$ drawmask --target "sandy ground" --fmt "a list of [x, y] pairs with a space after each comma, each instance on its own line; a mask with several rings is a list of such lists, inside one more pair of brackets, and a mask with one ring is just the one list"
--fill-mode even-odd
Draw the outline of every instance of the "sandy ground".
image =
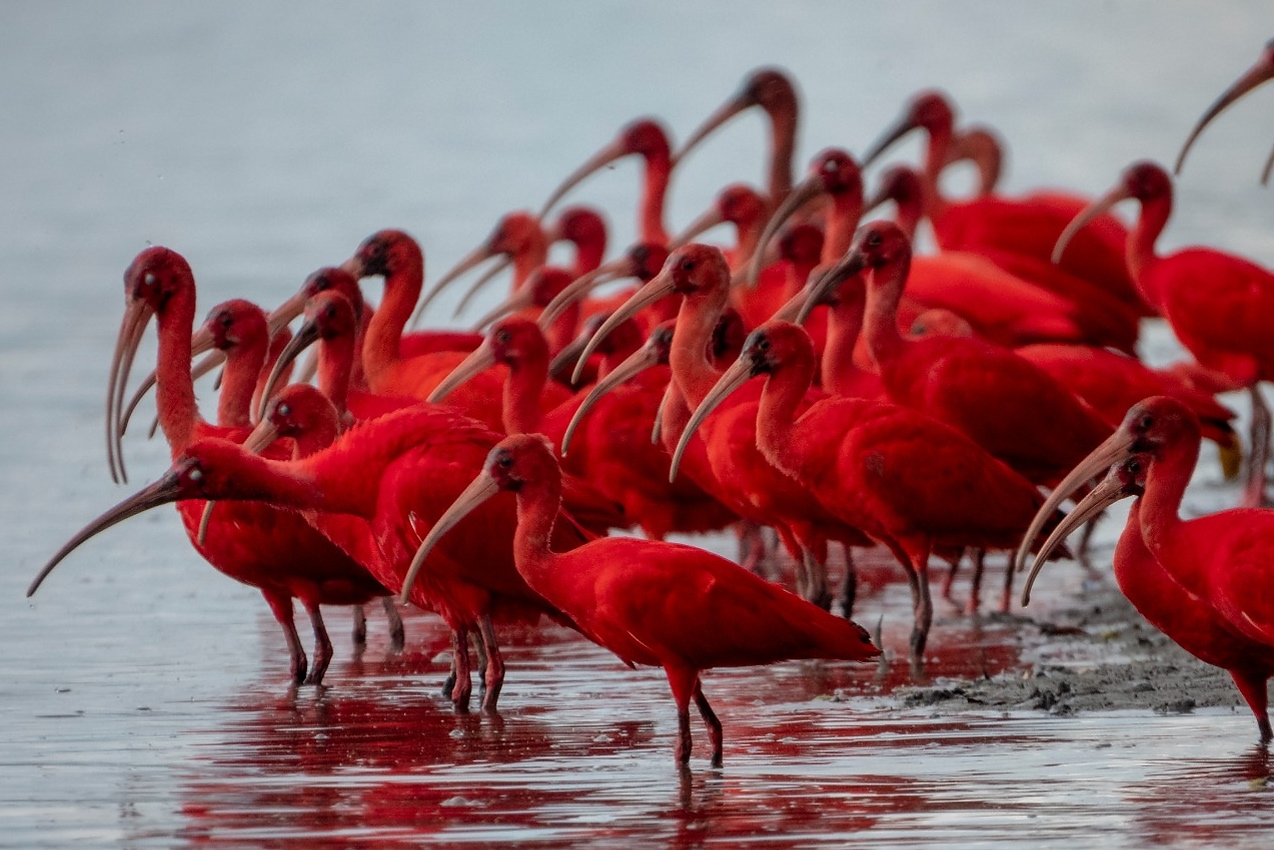
[[937, 678], [925, 685], [898, 687], [893, 694], [899, 705], [907, 707], [928, 706], [945, 713], [974, 709], [1036, 710], [1060, 717], [1082, 711], [1149, 709], [1159, 713], [1187, 713], [1198, 707], [1231, 707], [1246, 712], [1246, 706], [1228, 674], [1193, 657], [1145, 621], [1110, 582], [1095, 583], [1082, 596], [1038, 618], [1023, 614], [983, 614], [983, 619], [992, 622], [1012, 621], [1022, 648], [1023, 668], [971, 679]]

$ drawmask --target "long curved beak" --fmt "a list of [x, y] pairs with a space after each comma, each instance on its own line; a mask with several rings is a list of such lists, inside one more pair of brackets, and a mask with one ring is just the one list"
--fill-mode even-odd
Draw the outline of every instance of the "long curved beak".
[[752, 376], [752, 359], [741, 355], [720, 377], [717, 382], [691, 415], [672, 456], [669, 475], [670, 483], [675, 480], [681, 459], [690, 441], [700, 424], [732, 393], [748, 381]]
[[1268, 184], [1271, 173], [1274, 169], [1274, 150], [1272, 150], [1266, 162], [1261, 175], [1261, 183], [1263, 186]]
[[287, 369], [303, 351], [319, 339], [320, 333], [316, 322], [308, 321], [303, 323], [280, 353], [262, 389], [257, 417], [260, 422], [266, 418], [266, 410], [280, 380]]
[[157, 481], [114, 506], [93, 520], [76, 534], [53, 555], [29, 585], [25, 596], [32, 596], [55, 567], [79, 546], [102, 531], [154, 507], [174, 502], [183, 497], [180, 491], [180, 480], [185, 471], [185, 465], [194, 461], [178, 461]]
[[556, 203], [571, 189], [590, 175], [614, 161], [626, 156], [629, 152], [619, 139], [602, 148], [574, 171], [556, 188], [542, 207], [538, 214], [538, 218], [543, 219]]
[[612, 330], [626, 320], [632, 317], [646, 307], [675, 292], [674, 283], [671, 274], [662, 272], [645, 284], [617, 309], [608, 318], [591, 338], [581, 354], [572, 376], [572, 383], [578, 382], [588, 358]]
[[758, 242], [744, 279], [744, 285], [749, 288], [755, 287], [765, 254], [765, 248], [778, 232], [784, 223], [794, 215], [796, 211], [825, 193], [825, 188], [820, 175], [811, 175], [791, 190], [780, 206], [770, 218]]
[[1059, 236], [1050, 258], [1054, 264], [1059, 264], [1070, 241], [1085, 225], [1109, 209], [1117, 203], [1132, 196], [1127, 187], [1122, 183], [1083, 209], [1067, 226]]
[[[811, 272], [810, 280], [802, 291], [796, 297], [804, 296], [804, 300], [795, 319], [795, 324], [804, 324], [815, 307], [822, 303], [840, 286], [851, 278], [861, 273], [866, 267], [866, 255], [855, 248], [847, 253], [843, 258], [820, 275]], [[782, 309], [787, 310], [790, 303]]]
[[399, 596], [399, 601], [403, 604], [410, 602], [411, 590], [415, 583], [427, 557], [442, 536], [483, 503], [499, 492], [499, 485], [485, 469], [464, 490], [433, 526], [418, 548], [405, 576]]
[[883, 132], [860, 159], [860, 167], [865, 169], [896, 142], [917, 126], [908, 112], [900, 118]]
[[1111, 505], [1131, 494], [1125, 490], [1116, 465], [1112, 467], [1105, 478], [1084, 498], [1075, 507], [1053, 531], [1040, 548], [1022, 590], [1022, 605], [1026, 606], [1029, 602], [1033, 584], [1050, 555], [1065, 539], [1072, 531]]
[[457, 387], [477, 374], [495, 365], [496, 361], [495, 355], [488, 340], [484, 339], [482, 343], [453, 369], [429, 395], [427, 401], [435, 404], [440, 402]]
[[551, 359], [548, 369], [548, 374], [555, 378], [575, 362], [591, 337], [591, 333], [579, 335], [564, 347]]
[[[268, 401], [263, 408], [263, 412], [257, 424], [242, 444], [243, 448], [250, 453], [259, 455], [280, 437], [278, 429], [265, 412], [268, 408]], [[202, 513], [196, 536], [196, 543], [201, 546], [206, 544], [207, 534], [215, 505], [218, 501], [208, 500]]]
[[744, 110], [754, 105], [755, 102], [744, 89], [721, 105], [701, 123], [683, 144], [679, 151], [673, 155], [671, 160], [673, 167], [686, 156], [706, 138], [730, 119]]
[[1114, 464], [1129, 456], [1136, 440], [1120, 428], [1085, 458], [1060, 482], [1037, 512], [1026, 532], [1022, 542], [1014, 558], [1013, 568], [1016, 572], [1021, 570], [1036, 538], [1055, 510], [1080, 487]]
[[525, 287], [512, 293], [498, 305], [489, 311], [474, 324], [472, 329], [475, 333], [479, 333], [490, 324], [505, 316], [534, 306], [534, 294], [529, 287]]
[[123, 398], [128, 376], [143, 334], [154, 312], [144, 301], [129, 299], [123, 316], [110, 368], [106, 405], [106, 442], [109, 468], [114, 482], [119, 483], [128, 481], [122, 453], [122, 420]]
[[570, 305], [596, 287], [604, 283], [621, 278], [631, 269], [631, 261], [626, 257], [621, 257], [600, 266], [573, 281], [555, 296], [543, 309], [537, 321], [542, 330], [547, 330], [552, 324]]
[[671, 240], [667, 247], [670, 251], [687, 244], [703, 233], [724, 222], [725, 219], [718, 204], [714, 203]]
[[420, 299], [408, 323], [408, 327], [415, 327], [418, 321], [428, 306], [452, 281], [494, 256], [486, 241], [474, 249], [462, 258], [431, 287]]
[[1180, 174], [1187, 154], [1198, 136], [1209, 123], [1226, 108], [1247, 93], [1263, 83], [1274, 78], [1274, 47], [1267, 43], [1260, 59], [1218, 97], [1199, 119], [1185, 141], [1174, 166], [1174, 174]]
[[494, 264], [471, 284], [458, 301], [452, 315], [453, 318], [459, 317], [483, 288], [501, 272], [512, 263], [512, 258], [506, 255], [501, 260]]
[[561, 455], [565, 457], [575, 430], [592, 407], [605, 395], [647, 369], [657, 365], [660, 360], [652, 345], [644, 345], [626, 359], [595, 384], [583, 400], [570, 421], [564, 433], [560, 447]]

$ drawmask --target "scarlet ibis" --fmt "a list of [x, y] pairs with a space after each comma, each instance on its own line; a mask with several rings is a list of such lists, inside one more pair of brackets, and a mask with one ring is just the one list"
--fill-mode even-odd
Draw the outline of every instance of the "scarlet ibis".
[[[942, 92], [931, 90], [919, 93], [910, 100], [895, 124], [884, 132], [860, 160], [864, 168], [912, 129], [923, 128], [929, 136], [923, 171], [925, 186], [925, 214], [932, 224], [937, 242], [945, 250], [964, 250], [980, 252], [986, 249], [1026, 254], [1048, 261], [1054, 243], [1068, 221], [1085, 205], [1085, 200], [1067, 192], [1040, 189], [1020, 198], [1009, 198], [997, 194], [977, 197], [965, 202], [952, 202], [943, 196], [937, 183], [955, 134], [955, 111], [948, 97]], [[1141, 313], [1147, 309], [1138, 298], [1121, 257], [1128, 229], [1117, 219], [1106, 214], [1084, 236], [1084, 240], [1062, 267], [1079, 277], [1094, 282]]]
[[[513, 546], [518, 570], [530, 586], [568, 615], [588, 638], [614, 652], [626, 664], [664, 667], [677, 706], [678, 728], [675, 756], [678, 764], [688, 764], [691, 748], [689, 705], [692, 697], [708, 729], [713, 767], [722, 765], [722, 727], [704, 694], [699, 674], [714, 667], [762, 665], [795, 658], [870, 660], [879, 654], [863, 627], [835, 617], [718, 556], [693, 547], [631, 538], [597, 539], [569, 552], [554, 552], [549, 540], [561, 503], [561, 475], [551, 447], [537, 434], [508, 437], [490, 451], [482, 470], [433, 527], [416, 557], [423, 558], [465, 518], [503, 490], [516, 493], [519, 519]], [[404, 580], [404, 592], [411, 590], [414, 573]]]
[[670, 247], [676, 247], [690, 242], [703, 233], [720, 224], [727, 223], [733, 225], [736, 231], [736, 245], [730, 248], [723, 249], [732, 272], [738, 272], [745, 266], [756, 250], [767, 216], [766, 202], [756, 190], [746, 184], [737, 183], [729, 185], [720, 191], [709, 208], [683, 229], [671, 243]]
[[776, 209], [787, 195], [793, 185], [793, 166], [799, 117], [799, 97], [795, 85], [788, 74], [780, 68], [764, 67], [751, 72], [743, 81], [738, 91], [715, 111], [690, 135], [674, 157], [673, 164], [677, 164], [714, 131], [736, 115], [752, 107], [759, 107], [765, 112], [770, 123], [770, 144], [767, 185], [768, 203], [771, 210]]
[[1075, 217], [1056, 243], [1054, 258], [1065, 257], [1072, 237], [1085, 231], [1087, 223], [1123, 199], [1136, 199], [1140, 204], [1139, 218], [1127, 241], [1126, 265], [1143, 298], [1163, 315], [1182, 344], [1201, 365], [1229, 378], [1232, 389], [1248, 388], [1253, 406], [1251, 476], [1246, 496], [1249, 505], [1264, 501], [1264, 466], [1268, 451], [1269, 411], [1260, 396], [1258, 382], [1274, 378], [1274, 336], [1269, 331], [1268, 317], [1274, 309], [1274, 274], [1259, 265], [1235, 255], [1204, 247], [1189, 247], [1167, 255], [1159, 255], [1154, 247], [1171, 214], [1173, 199], [1172, 180], [1164, 169], [1151, 161], [1138, 161], [1124, 170], [1115, 186]]
[[[1254, 508], [1228, 510], [1184, 522], [1179, 516], [1182, 497], [1197, 461], [1201, 432], [1197, 418], [1184, 404], [1166, 396], [1154, 396], [1133, 406], [1114, 435], [1077, 466], [1041, 510], [1052, 508], [1073, 493], [1077, 484], [1110, 466], [1105, 482], [1078, 504], [1068, 519], [1056, 528], [1039, 552], [1041, 558], [1084, 518], [1127, 496], [1137, 496], [1115, 553], [1114, 570], [1121, 591], [1152, 624], [1202, 661], [1227, 669], [1256, 717], [1262, 742], [1272, 738], [1267, 712], [1266, 682], [1274, 671], [1274, 613], [1269, 592], [1271, 546], [1274, 541], [1274, 511]], [[1043, 562], [1037, 560], [1024, 589], [1023, 604], [1028, 603], [1030, 587]]]
[[[503, 216], [486, 240], [460, 260], [434, 284], [432, 288], [420, 298], [409, 324], [414, 326], [429, 304], [455, 279], [492, 258], [502, 255], [503, 259], [492, 271], [498, 271], [511, 262], [514, 266], [513, 289], [519, 288], [533, 270], [547, 261], [549, 242], [536, 217], [527, 211], [517, 211]], [[456, 310], [457, 314], [462, 311], [470, 299], [491, 276], [483, 276], [461, 299]]]
[[668, 242], [668, 234], [664, 224], [664, 201], [672, 166], [668, 137], [663, 127], [654, 119], [644, 118], [635, 121], [624, 127], [613, 141], [598, 151], [564, 180], [552, 193], [539, 212], [539, 218], [543, 219], [556, 203], [572, 188], [591, 174], [617, 160], [630, 155], [640, 155], [645, 164], [642, 193], [639, 205], [638, 233], [640, 241], [662, 245]]
[[913, 596], [915, 619], [910, 645], [913, 667], [920, 668], [932, 616], [927, 563], [935, 546], [1015, 549], [1043, 499], [1034, 486], [958, 431], [923, 414], [886, 402], [833, 397], [817, 401], [801, 412], [813, 376], [815, 356], [811, 339], [800, 327], [784, 322], [771, 322], [752, 332], [737, 360], [702, 399], [685, 431], [690, 434], [713, 410], [754, 376], [767, 375], [756, 420], [755, 443], [768, 462], [808, 490], [829, 512], [888, 547], [906, 571]]
[[[1274, 38], [1265, 44], [1257, 61], [1221, 94], [1199, 119], [1184, 143], [1174, 166], [1174, 173], [1180, 174], [1187, 154], [1196, 139], [1205, 127], [1226, 108], [1247, 93], [1274, 77]], [[1261, 180], [1262, 184], [1267, 183], [1274, 164], [1274, 153], [1270, 154], [1263, 170]]]
[[[737, 521], [736, 514], [685, 476], [669, 482], [669, 457], [665, 448], [650, 439], [650, 424], [670, 379], [668, 364], [673, 335], [673, 321], [666, 321], [652, 330], [643, 345], [634, 322], [623, 322], [607, 335], [596, 351], [605, 354], [598, 381], [567, 404], [554, 410], [542, 431], [560, 447], [562, 469], [588, 479], [606, 495], [623, 505], [625, 514], [637, 522], [648, 539], [662, 540], [670, 533], [701, 533], [718, 530]], [[734, 358], [743, 335], [736, 316], [725, 316], [713, 335], [713, 359]], [[749, 549], [748, 557], [759, 559], [761, 552]], [[596, 330], [596, 325], [582, 338], [586, 343]], [[596, 316], [598, 326], [608, 317]], [[754, 567], [756, 562], [749, 560], [744, 566]], [[570, 420], [561, 428], [564, 415]]]
[[[1028, 339], [1070, 341], [1109, 346], [1134, 354], [1139, 332], [1139, 314], [1099, 286], [1067, 272], [1043, 258], [1017, 252], [984, 247], [974, 251], [945, 250], [934, 256], [915, 256], [906, 296], [920, 308], [945, 308], [959, 313], [972, 323], [980, 335], [1007, 345], [1024, 344]], [[865, 205], [871, 210], [889, 200], [896, 203], [895, 220], [909, 238], [913, 238], [921, 216], [923, 190], [920, 176], [910, 166], [894, 165], [882, 172], [875, 192]]]
[[602, 264], [607, 244], [607, 225], [601, 212], [591, 207], [577, 205], [563, 208], [552, 223], [545, 226], [545, 235], [551, 245], [563, 241], [572, 243], [575, 249], [575, 260], [571, 267], [573, 275], [577, 278], [590, 272]]
[[[318, 684], [333, 653], [319, 608], [320, 604], [361, 604], [389, 592], [360, 564], [307, 524], [297, 513], [254, 504], [224, 505], [218, 508], [213, 529], [204, 542], [197, 538], [204, 503], [184, 500], [177, 509], [197, 551], [220, 572], [261, 590], [284, 632], [288, 644], [293, 679]], [[175, 458], [195, 440], [209, 436], [245, 437], [246, 429], [224, 429], [205, 423], [196, 407], [190, 368], [190, 349], [195, 300], [194, 276], [185, 260], [173, 250], [155, 247], [141, 252], [125, 272], [127, 304], [112, 365], [108, 399], [108, 434], [117, 435], [109, 444], [111, 457], [119, 458], [118, 433], [114, 420], [134, 354], [151, 316], [156, 317], [160, 337], [157, 369], [160, 422]], [[306, 673], [307, 661], [292, 621], [292, 598], [300, 598], [311, 618], [315, 639], [314, 663]]]
[[896, 314], [911, 262], [911, 245], [898, 226], [885, 220], [864, 224], [845, 258], [809, 288], [807, 305], [817, 303], [823, 292], [840, 285], [863, 286], [854, 276], [866, 269], [866, 310], [864, 330], [871, 356], [879, 367], [886, 393], [893, 402], [924, 412], [969, 435], [976, 443], [1035, 483], [1052, 484], [1107, 435], [1110, 429], [1070, 392], [1037, 367], [1007, 349], [977, 338], [944, 337], [906, 338], [898, 331]]
[[[177, 500], [202, 499], [259, 501], [308, 512], [317, 526], [370, 560], [369, 567], [398, 590], [420, 540], [477, 471], [498, 437], [484, 426], [445, 408], [420, 404], [374, 419], [344, 433], [328, 448], [300, 460], [274, 461], [256, 456], [242, 446], [216, 439], [200, 440], [178, 453], [171, 469], [150, 487], [112, 509], [73, 538], [40, 573], [37, 584], [67, 553], [98, 531], [150, 507]], [[466, 637], [475, 627], [487, 654], [483, 710], [494, 711], [505, 671], [492, 623], [511, 620], [535, 622], [544, 613], [564, 621], [559, 612], [526, 585], [514, 567], [511, 543], [516, 522], [513, 502], [499, 499], [453, 534], [432, 557], [410, 596], [415, 604], [440, 612], [452, 627], [458, 672], [451, 698], [459, 711], [467, 707], [471, 688]], [[572, 520], [565, 518], [554, 528], [554, 546], [570, 549], [588, 538]]]
[[[826, 590], [827, 544], [834, 540], [848, 546], [865, 545], [869, 542], [859, 531], [835, 519], [803, 489], [768, 464], [755, 447], [756, 404], [751, 399], [737, 399], [737, 403], [715, 416], [692, 446], [691, 462], [686, 470], [693, 480], [745, 519], [774, 527], [802, 570], [800, 583], [804, 595], [826, 606], [831, 602]], [[730, 272], [721, 251], [714, 247], [694, 243], [672, 251], [659, 275], [630, 297], [596, 333], [589, 347], [599, 343], [613, 325], [673, 293], [682, 295], [670, 358], [672, 376], [680, 396], [693, 408], [713, 385], [721, 370], [707, 357], [708, 343], [729, 298]], [[661, 428], [665, 445], [673, 446], [681, 435], [679, 428]]]

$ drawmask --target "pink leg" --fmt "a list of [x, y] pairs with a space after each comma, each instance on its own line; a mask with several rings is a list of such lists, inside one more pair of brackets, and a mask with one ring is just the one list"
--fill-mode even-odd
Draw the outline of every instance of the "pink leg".
[[453, 630], [452, 639], [454, 678], [450, 695], [456, 712], [462, 714], [468, 714], [472, 688], [471, 671], [468, 644], [468, 629], [464, 626], [458, 626]]
[[367, 631], [366, 620], [366, 616], [362, 605], [353, 605], [353, 630], [352, 635], [353, 643], [357, 646], [363, 646], [366, 642], [366, 635]]
[[722, 726], [705, 697], [702, 690], [701, 681], [696, 677], [694, 693], [694, 699], [697, 707], [707, 727], [712, 749], [711, 766], [719, 769], [722, 765], [723, 736]]
[[313, 664], [303, 683], [316, 685], [320, 684], [333, 656], [333, 648], [324, 624], [319, 605], [308, 601], [303, 601], [311, 620], [315, 643]]
[[664, 667], [669, 681], [676, 705], [678, 721], [678, 735], [675, 751], [675, 756], [678, 764], [683, 766], [689, 763], [692, 743], [688, 711], [690, 699], [698, 687], [698, 676], [695, 671], [682, 668]]
[[292, 682], [299, 684], [303, 682], [306, 676], [307, 660], [297, 632], [293, 618], [292, 597], [264, 590], [262, 592], [274, 615], [283, 630], [290, 657], [290, 674]]
[[1252, 410], [1252, 421], [1250, 435], [1252, 446], [1249, 461], [1249, 473], [1243, 503], [1244, 507], [1261, 507], [1267, 505], [1265, 490], [1266, 466], [1269, 458], [1271, 429], [1271, 414], [1260, 393], [1259, 385], [1255, 384], [1249, 388]]
[[400, 652], [405, 646], [405, 631], [403, 621], [392, 596], [384, 596], [381, 601], [387, 617], [391, 642], [391, 651]]
[[1267, 711], [1268, 707], [1267, 682], [1269, 671], [1230, 670], [1231, 675], [1236, 685], [1256, 718], [1261, 742], [1266, 744], [1274, 737]]
[[852, 548], [848, 546], [844, 546], [846, 566], [846, 575], [843, 587], [842, 600], [842, 606], [843, 616], [847, 619], [851, 619], [856, 598], [857, 579], [856, 566], [853, 559]]
[[485, 649], [486, 662], [484, 674], [484, 691], [481, 708], [484, 713], [497, 714], [497, 701], [504, 681], [505, 667], [489, 615], [483, 615], [479, 622], [479, 637]]
[[973, 568], [970, 580], [970, 594], [965, 607], [965, 613], [969, 616], [976, 616], [980, 606], [981, 587], [985, 565], [985, 549], [978, 548], [972, 551]]

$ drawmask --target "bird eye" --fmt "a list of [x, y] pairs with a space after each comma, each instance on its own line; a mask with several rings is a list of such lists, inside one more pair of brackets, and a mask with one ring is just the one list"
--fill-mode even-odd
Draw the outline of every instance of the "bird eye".
[[1142, 464], [1136, 460], [1131, 460], [1127, 466], [1127, 470], [1134, 475], [1140, 474], [1142, 470]]
[[290, 405], [281, 402], [276, 408], [276, 412], [278, 415], [286, 417], [291, 415]]
[[499, 466], [506, 469], [511, 467], [513, 464], [513, 457], [506, 452], [503, 452], [498, 456], [496, 461]]
[[882, 236], [877, 232], [873, 231], [868, 233], [865, 239], [865, 246], [872, 248], [880, 247], [883, 241]]
[[203, 474], [201, 469], [196, 467], [190, 470], [188, 474], [188, 480], [195, 483], [200, 483], [203, 479]]
[[1139, 429], [1143, 431], [1146, 431], [1152, 428], [1154, 424], [1154, 417], [1148, 414], [1145, 414], [1139, 419], [1137, 424]]
[[695, 260], [688, 258], [684, 258], [680, 264], [680, 269], [685, 272], [693, 271], [695, 267]]
[[507, 330], [502, 330], [496, 334], [495, 340], [502, 345], [508, 345], [511, 341], [511, 336]]
[[155, 285], [156, 281], [156, 276], [152, 273], [147, 272], [144, 276], [143, 281], [144, 285], [149, 286]]
[[761, 352], [768, 352], [772, 346], [767, 337], [761, 337], [756, 342], [756, 349]]

